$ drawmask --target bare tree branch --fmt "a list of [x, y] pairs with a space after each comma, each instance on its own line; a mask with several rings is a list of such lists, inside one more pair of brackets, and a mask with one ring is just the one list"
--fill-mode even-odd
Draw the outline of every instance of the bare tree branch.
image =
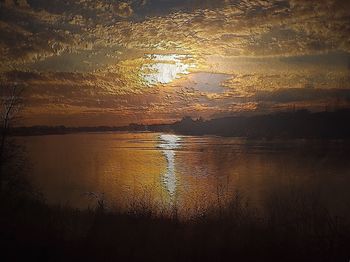
[[0, 84], [0, 93], [1, 105], [0, 118], [1, 124], [0, 129], [1, 127], [0, 148], [0, 169], [5, 159], [5, 154], [7, 139], [8, 134], [10, 129], [17, 117], [19, 112], [22, 107], [23, 102], [22, 95], [23, 91], [23, 87], [17, 85], [13, 85], [13, 87], [8, 87]]

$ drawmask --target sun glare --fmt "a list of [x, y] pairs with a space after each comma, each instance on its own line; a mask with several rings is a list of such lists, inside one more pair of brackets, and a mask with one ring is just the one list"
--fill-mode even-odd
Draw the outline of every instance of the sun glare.
[[142, 67], [142, 77], [147, 85], [166, 84], [171, 82], [176, 79], [181, 77], [181, 75], [189, 74], [189, 69], [194, 67], [194, 63], [188, 63], [187, 60], [193, 58], [189, 55], [169, 54], [165, 55], [157, 54], [152, 54], [145, 57], [151, 62]]

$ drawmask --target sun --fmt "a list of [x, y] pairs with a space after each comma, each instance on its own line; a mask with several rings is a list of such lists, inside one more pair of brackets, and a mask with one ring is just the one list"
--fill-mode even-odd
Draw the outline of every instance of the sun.
[[146, 84], [150, 86], [160, 84], [167, 84], [171, 82], [176, 79], [180, 78], [181, 76], [189, 74], [189, 70], [196, 66], [192, 63], [188, 61], [193, 57], [189, 55], [171, 54], [165, 54], [167, 55], [159, 54], [149, 54], [151, 55], [146, 55], [146, 59], [150, 62], [142, 66], [142, 78]]

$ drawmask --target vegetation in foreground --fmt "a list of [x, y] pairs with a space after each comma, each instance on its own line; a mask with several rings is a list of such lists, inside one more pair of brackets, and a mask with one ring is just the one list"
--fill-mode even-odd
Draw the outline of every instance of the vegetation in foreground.
[[297, 192], [282, 193], [267, 200], [263, 213], [253, 209], [238, 195], [223, 208], [213, 208], [201, 216], [185, 221], [178, 218], [175, 212], [169, 215], [161, 215], [152, 209], [148, 209], [145, 203], [135, 205], [127, 212], [106, 210], [101, 202], [95, 210], [78, 210], [62, 207], [50, 207], [32, 194], [3, 192], [1, 196], [0, 241], [2, 261], [94, 261], [348, 261], [350, 256], [350, 226], [348, 217], [333, 216], [316, 198]]

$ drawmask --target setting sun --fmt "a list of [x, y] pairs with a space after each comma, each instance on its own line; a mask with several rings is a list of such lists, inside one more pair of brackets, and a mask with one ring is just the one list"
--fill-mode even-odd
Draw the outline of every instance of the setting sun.
[[165, 84], [171, 83], [174, 80], [181, 77], [183, 75], [189, 74], [189, 70], [195, 66], [192, 64], [188, 64], [183, 60], [187, 60], [192, 57], [188, 55], [167, 54], [167, 55], [159, 55], [149, 55], [145, 56], [150, 60], [150, 63], [143, 66], [142, 69], [143, 73], [142, 76], [148, 85]]

